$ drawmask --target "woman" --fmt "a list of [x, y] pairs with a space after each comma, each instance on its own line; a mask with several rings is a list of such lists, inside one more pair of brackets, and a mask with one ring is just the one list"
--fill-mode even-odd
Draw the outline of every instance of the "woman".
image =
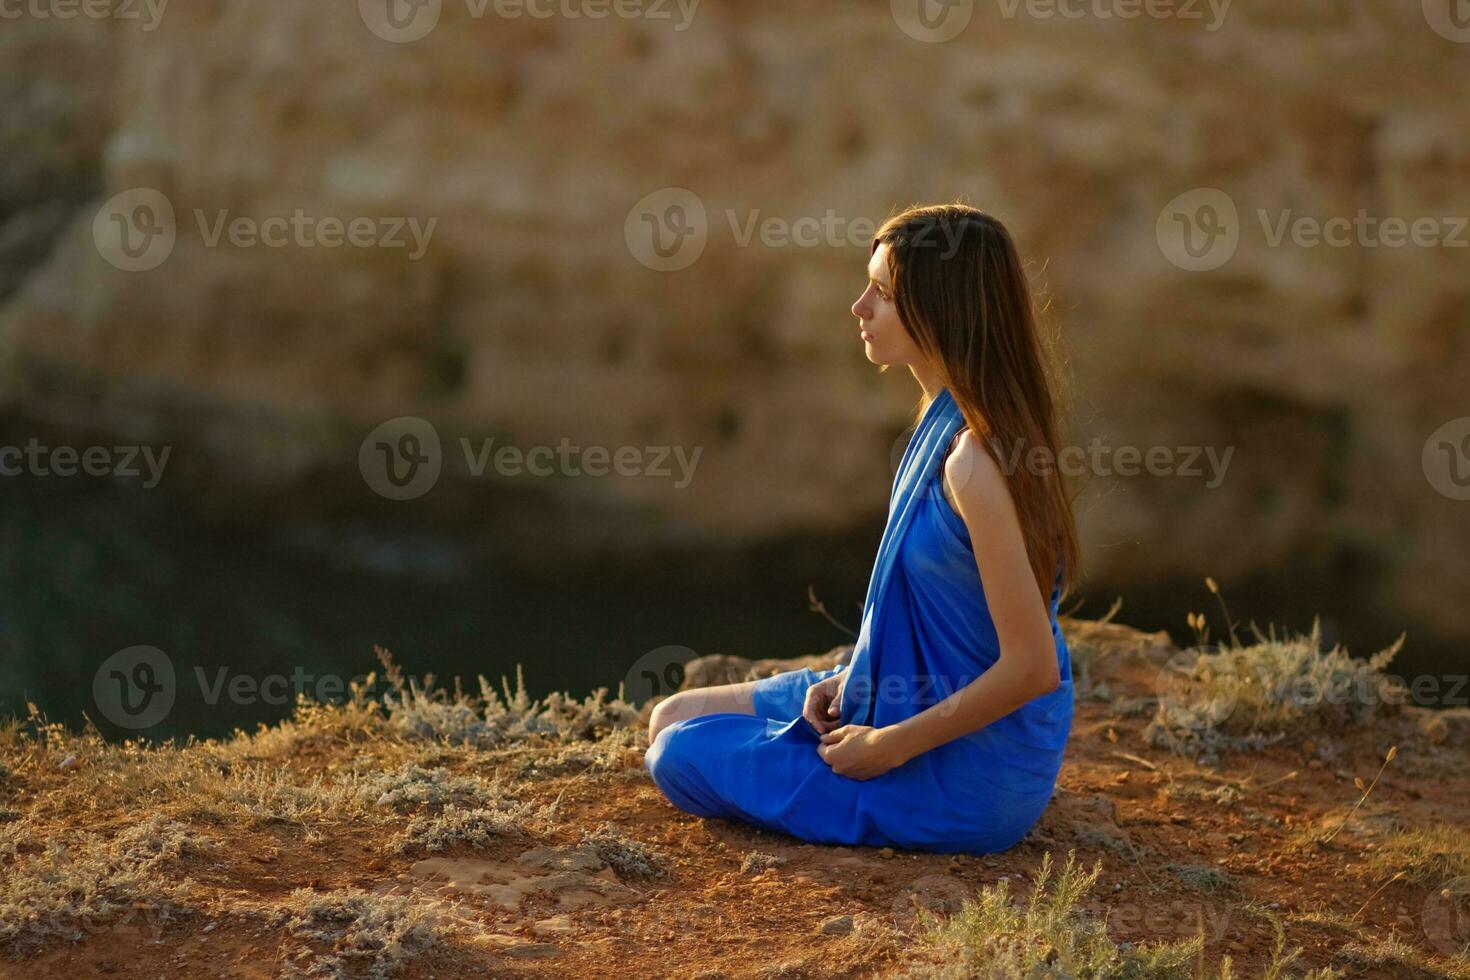
[[1060, 596], [1071, 587], [1079, 555], [1071, 504], [1056, 464], [1057, 422], [1048, 365], [1023, 264], [1005, 227], [991, 215], [959, 203], [910, 208], [887, 220], [872, 241], [866, 289], [852, 306], [870, 362], [909, 367], [923, 392], [917, 424], [900, 464], [850, 663], [823, 672], [804, 668], [755, 681], [677, 693], [654, 707], [644, 767], [673, 804], [696, 815], [742, 821], [816, 842], [898, 847], [925, 851], [985, 853], [1009, 849], [1035, 824], [1053, 792], [1073, 714], [1070, 655], [1056, 618]]

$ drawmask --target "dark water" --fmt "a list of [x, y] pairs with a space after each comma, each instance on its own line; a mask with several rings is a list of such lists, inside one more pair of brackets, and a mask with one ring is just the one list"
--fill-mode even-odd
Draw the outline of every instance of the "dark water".
[[815, 540], [723, 556], [667, 554], [622, 565], [601, 561], [570, 573], [508, 568], [486, 555], [471, 532], [449, 535], [342, 520], [303, 522], [204, 520], [187, 500], [120, 484], [116, 479], [0, 478], [0, 663], [5, 685], [0, 711], [22, 715], [29, 699], [54, 720], [81, 722], [84, 711], [109, 737], [131, 733], [110, 723], [94, 697], [94, 676], [112, 654], [141, 645], [165, 654], [176, 675], [176, 698], [166, 717], [142, 733], [157, 738], [188, 734], [215, 736], [288, 716], [296, 689], [332, 696], [351, 678], [379, 668], [373, 645], [385, 646], [410, 675], [432, 672], [448, 683], [458, 673], [472, 688], [481, 673], [498, 689], [503, 675], [514, 690], [518, 662], [532, 697], [563, 689], [579, 697], [605, 685], [613, 696], [639, 659], [671, 644], [689, 649], [687, 655], [717, 653], [786, 657], [823, 651], [852, 638], [809, 608], [809, 584], [836, 619], [854, 630], [881, 524], [875, 520], [870, 542]]
[[[514, 682], [518, 662], [532, 697], [563, 689], [579, 697], [601, 686], [616, 694], [619, 682], [665, 646], [687, 647], [684, 655], [719, 653], [785, 657], [821, 652], [852, 637], [809, 608], [809, 586], [841, 624], [854, 630], [883, 522], [837, 537], [816, 537], [726, 554], [666, 554], [625, 562], [598, 561], [553, 573], [509, 566], [472, 527], [451, 533], [341, 515], [305, 519], [205, 517], [199, 500], [113, 478], [40, 478], [0, 477], [0, 712], [22, 714], [31, 700], [53, 720], [80, 723], [85, 712], [108, 736], [215, 736], [288, 717], [296, 690], [334, 697], [349, 679], [378, 668], [373, 645], [386, 646], [409, 674]], [[1314, 613], [1322, 614], [1326, 644], [1342, 639], [1354, 654], [1373, 654], [1408, 627], [1410, 640], [1394, 665], [1398, 674], [1466, 672], [1463, 648], [1372, 611], [1364, 570], [1326, 556], [1241, 583], [1222, 582], [1233, 617], [1305, 632]], [[1200, 579], [1116, 586], [1092, 583], [1063, 603], [1063, 613], [1099, 617], [1119, 593], [1125, 600], [1117, 621], [1190, 640], [1185, 612], [1204, 611], [1219, 630], [1224, 618]], [[166, 656], [176, 678], [173, 704], [162, 718], [138, 732], [110, 721], [94, 683], [110, 656], [143, 645]], [[143, 684], [152, 678], [128, 662], [120, 676]]]

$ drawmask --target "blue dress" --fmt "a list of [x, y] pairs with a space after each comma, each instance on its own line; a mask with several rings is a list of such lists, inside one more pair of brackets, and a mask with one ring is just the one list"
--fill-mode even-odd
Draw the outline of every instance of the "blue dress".
[[900, 463], [852, 657], [847, 665], [819, 672], [806, 667], [759, 680], [752, 694], [754, 713], [718, 712], [678, 721], [663, 728], [644, 754], [644, 769], [673, 804], [694, 815], [744, 822], [812, 842], [893, 847], [942, 853], [989, 853], [1013, 847], [1038, 820], [1053, 792], [1073, 717], [1073, 690], [1069, 651], [1056, 619], [1061, 567], [1050, 598], [1049, 613], [1061, 680], [1059, 687], [985, 726], [932, 749], [879, 776], [864, 781], [838, 775], [818, 753], [819, 734], [801, 715], [807, 687], [845, 669], [851, 672], [843, 694], [839, 722], [883, 727], [902, 721], [959, 690], [997, 661], [1000, 650], [966, 526], [941, 491], [943, 459], [964, 418], [946, 387], [927, 406]]

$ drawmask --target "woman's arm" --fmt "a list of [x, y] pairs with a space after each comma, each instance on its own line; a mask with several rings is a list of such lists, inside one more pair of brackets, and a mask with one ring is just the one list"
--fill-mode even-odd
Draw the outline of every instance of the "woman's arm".
[[1038, 696], [1056, 689], [1061, 680], [1049, 614], [1039, 595], [1008, 484], [995, 459], [975, 443], [968, 429], [945, 462], [944, 480], [967, 527], [989, 609], [1000, 642], [999, 660], [971, 683], [923, 711], [895, 725], [891, 736], [906, 760], [991, 723]]
[[901, 761], [907, 761], [931, 749], [990, 724], [1038, 696], [1055, 689], [1059, 682], [1042, 685], [1020, 665], [1003, 657], [973, 681], [950, 696], [892, 727], [894, 743]]

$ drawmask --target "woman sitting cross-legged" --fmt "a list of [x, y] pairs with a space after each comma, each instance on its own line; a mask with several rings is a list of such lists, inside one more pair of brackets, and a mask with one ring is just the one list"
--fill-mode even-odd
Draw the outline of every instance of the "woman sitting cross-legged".
[[995, 853], [1015, 845], [1039, 819], [1055, 787], [1073, 717], [1072, 665], [1056, 612], [1078, 566], [1078, 544], [1070, 499], [1057, 464], [1058, 438], [1052, 376], [1024, 268], [1008, 232], [996, 218], [963, 204], [911, 208], [887, 220], [873, 238], [864, 291], [852, 306], [870, 362], [909, 367], [922, 390], [921, 410], [899, 465], [850, 663], [823, 672], [805, 668], [754, 681], [678, 693], [655, 706], [643, 765], [672, 804], [692, 814], [740, 821], [814, 842], [894, 847], [937, 852]]

